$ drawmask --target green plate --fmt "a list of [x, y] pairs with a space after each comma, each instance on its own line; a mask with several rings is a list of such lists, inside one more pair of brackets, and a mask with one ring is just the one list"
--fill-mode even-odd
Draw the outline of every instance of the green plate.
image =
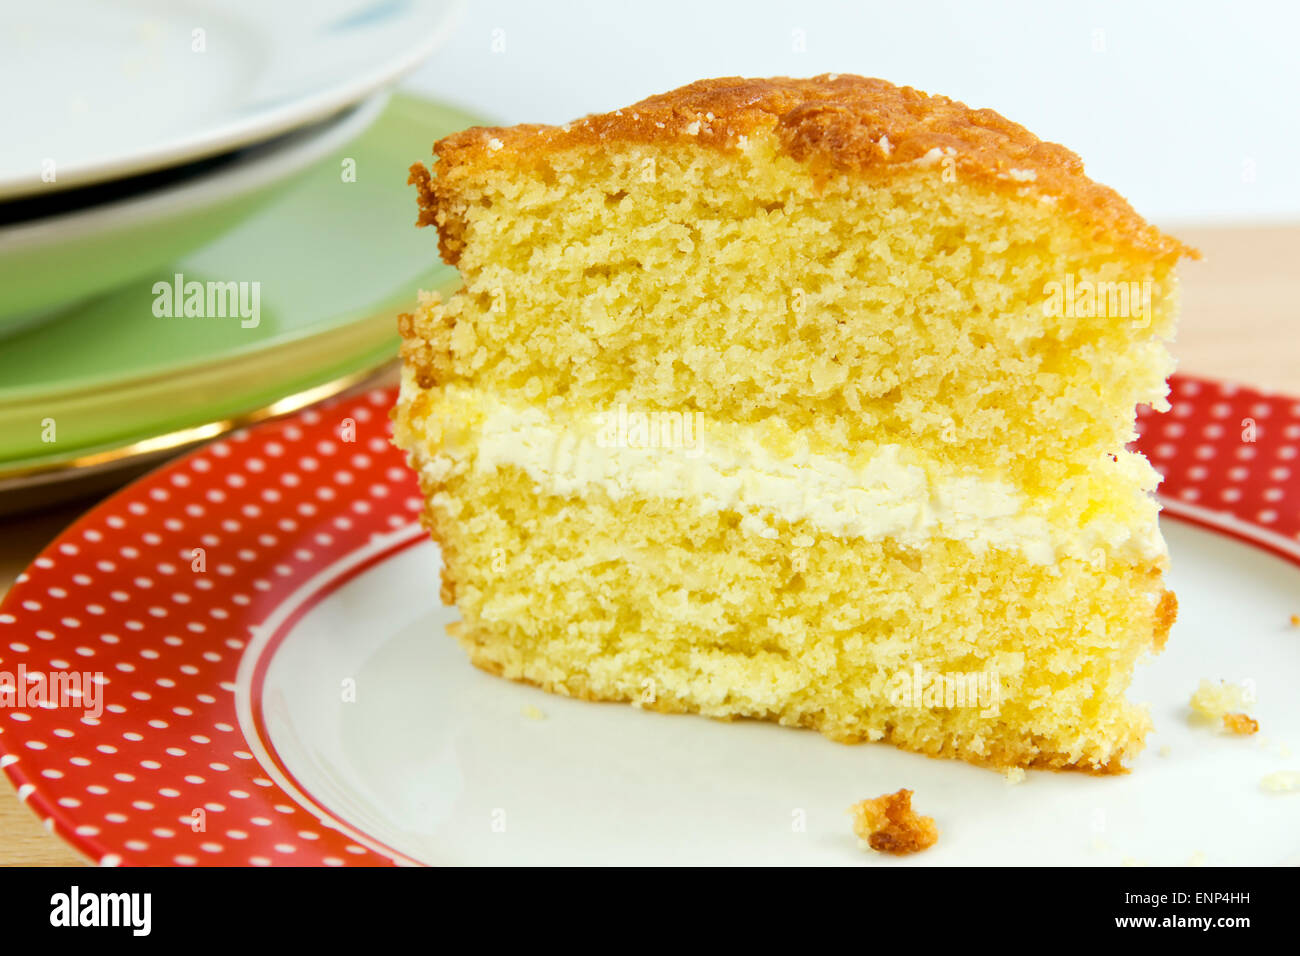
[[[458, 109], [413, 96], [399, 95], [361, 138], [310, 169], [290, 191], [200, 251], [41, 326], [0, 340], [0, 474], [76, 459], [88, 450], [129, 444], [205, 422], [228, 419], [292, 394], [381, 363], [397, 349], [394, 313], [412, 304], [418, 288], [444, 289], [457, 283], [456, 271], [438, 262], [435, 234], [415, 228], [415, 192], [406, 183], [408, 165], [429, 156], [433, 141], [448, 133], [483, 121]], [[171, 316], [157, 284], [175, 285], [176, 273], [191, 282], [205, 283], [246, 283], [247, 305], [257, 282], [259, 311], [256, 324], [237, 315]]]

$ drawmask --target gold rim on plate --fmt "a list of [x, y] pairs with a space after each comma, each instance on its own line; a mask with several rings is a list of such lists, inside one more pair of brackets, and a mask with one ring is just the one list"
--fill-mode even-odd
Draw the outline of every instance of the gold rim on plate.
[[125, 444], [57, 461], [10, 467], [0, 466], [0, 493], [98, 473], [134, 462], [141, 462], [183, 449], [268, 419], [288, 414], [337, 395], [372, 379], [377, 379], [398, 366], [397, 359], [386, 358], [380, 362], [313, 387], [297, 392], [245, 413], [211, 421]]

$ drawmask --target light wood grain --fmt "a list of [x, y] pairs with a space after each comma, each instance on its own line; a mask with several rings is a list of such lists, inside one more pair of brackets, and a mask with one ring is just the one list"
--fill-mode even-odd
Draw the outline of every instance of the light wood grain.
[[1182, 371], [1251, 385], [1300, 396], [1300, 226], [1279, 226], [1262, 228], [1179, 230], [1178, 237], [1200, 249], [1206, 258], [1198, 262], [1186, 262], [1179, 268], [1182, 282], [1182, 315], [1174, 349]]
[[[1271, 227], [1187, 229], [1178, 235], [1204, 252], [1205, 260], [1182, 266], [1183, 315], [1175, 348], [1180, 370], [1300, 395], [1300, 227]], [[56, 838], [47, 835], [37, 818], [0, 784], [0, 865], [65, 865], [83, 862], [80, 856]], [[0, 519], [0, 588], [5, 589], [44, 546], [94, 502], [84, 502], [29, 516]]]

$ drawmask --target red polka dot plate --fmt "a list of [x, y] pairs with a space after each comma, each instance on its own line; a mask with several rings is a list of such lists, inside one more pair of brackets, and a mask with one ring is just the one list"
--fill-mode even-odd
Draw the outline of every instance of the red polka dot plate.
[[[1278, 791], [1300, 766], [1300, 705], [1292, 687], [1300, 668], [1300, 530], [1300, 402], [1187, 377], [1176, 377], [1170, 414], [1140, 418], [1138, 443], [1160, 470], [1180, 618], [1165, 653], [1139, 670], [1132, 696], [1150, 702], [1156, 729], [1130, 775], [1104, 779], [1035, 772], [1015, 788], [989, 771], [872, 746], [846, 747], [763, 723], [712, 723], [560, 698], [476, 672], [442, 631], [455, 615], [438, 604], [438, 551], [414, 522], [421, 502], [413, 478], [387, 439], [391, 390], [345, 398], [220, 440], [147, 476], [90, 511], [40, 554], [0, 605], [0, 766], [46, 827], [101, 864], [358, 865], [425, 863], [893, 863], [858, 852], [844, 809], [863, 797], [908, 785], [945, 838], [912, 863], [1115, 864], [1128, 857], [1153, 864], [1287, 862], [1300, 851], [1295, 797]], [[1187, 699], [1203, 677], [1244, 682], [1256, 695], [1260, 734], [1234, 738], [1188, 721]], [[1253, 823], [1224, 840], [1222, 820]]]

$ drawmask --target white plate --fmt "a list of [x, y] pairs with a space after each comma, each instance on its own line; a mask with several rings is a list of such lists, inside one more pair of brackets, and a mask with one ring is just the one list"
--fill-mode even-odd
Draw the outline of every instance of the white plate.
[[198, 172], [171, 184], [84, 209], [0, 227], [0, 336], [13, 332], [93, 294], [106, 291], [180, 257], [221, 234], [275, 195], [277, 189], [292, 188], [288, 180], [360, 135], [378, 117], [389, 97], [381, 93], [337, 116], [235, 154], [212, 169]]
[[456, 0], [193, 0], [182, 5], [164, 0], [42, 0], [6, 5], [0, 12], [0, 130], [0, 200], [142, 173], [231, 150], [323, 118], [370, 95], [410, 70], [432, 51], [449, 26]]
[[[723, 723], [561, 698], [477, 672], [444, 630], [455, 614], [436, 603], [438, 550], [415, 528], [378, 541], [329, 572], [338, 575], [408, 538], [412, 545], [352, 578], [307, 610], [278, 647], [266, 671], [261, 701], [268, 739], [291, 776], [276, 783], [345, 824], [359, 843], [390, 848], [411, 862], [459, 864], [579, 864], [1050, 865], [1187, 864], [1199, 854], [1213, 864], [1275, 864], [1300, 861], [1300, 795], [1270, 794], [1259, 785], [1263, 775], [1299, 764], [1278, 754], [1279, 743], [1300, 749], [1300, 712], [1293, 681], [1300, 668], [1300, 638], [1286, 623], [1300, 608], [1300, 573], [1294, 565], [1230, 538], [1173, 521], [1164, 521], [1181, 612], [1165, 652], [1141, 667], [1131, 696], [1150, 703], [1156, 729], [1130, 775], [1106, 778], [1035, 771], [1013, 786], [996, 772], [900, 752], [886, 745], [842, 746], [813, 733], [761, 723]], [[846, 811], [851, 803], [902, 787], [914, 789], [914, 806], [937, 820], [942, 836], [933, 850], [902, 860], [859, 850]], [[1256, 682], [1261, 735], [1237, 739], [1189, 723], [1187, 698], [1203, 677]], [[355, 681], [356, 703], [340, 708], [340, 688]], [[258, 648], [251, 645], [242, 669], [251, 673]], [[329, 590], [327, 573], [307, 591]], [[545, 720], [528, 719], [526, 708], [542, 710]]]

